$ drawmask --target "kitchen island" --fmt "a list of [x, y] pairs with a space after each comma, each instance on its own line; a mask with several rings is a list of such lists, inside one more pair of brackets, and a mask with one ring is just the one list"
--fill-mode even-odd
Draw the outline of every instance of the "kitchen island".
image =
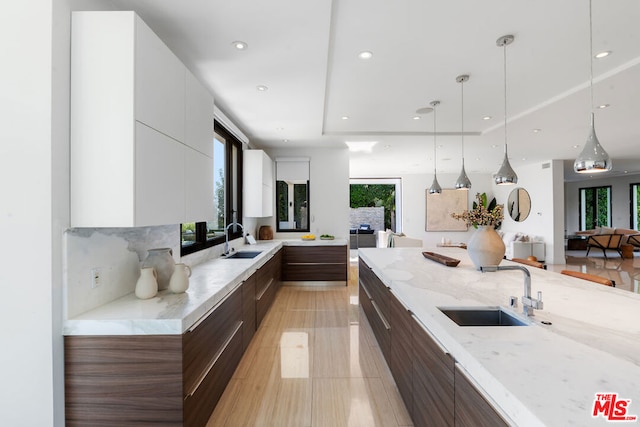
[[[480, 306], [503, 306], [508, 313], [509, 296], [523, 296], [524, 278], [522, 271], [500, 271], [492, 273], [482, 273], [476, 270], [462, 248], [437, 248], [432, 251], [462, 260], [457, 267], [449, 267], [424, 258], [419, 248], [360, 249], [361, 259], [410, 313], [417, 319], [471, 381], [508, 424], [521, 426], [536, 425], [605, 425], [602, 413], [592, 417], [596, 393], [617, 393], [619, 399], [630, 399], [627, 416], [640, 415], [640, 295], [531, 267], [533, 297], [541, 290], [545, 308], [536, 311], [528, 326], [502, 327], [462, 327], [453, 322], [438, 308]], [[504, 260], [501, 265], [518, 265]], [[522, 303], [516, 311], [521, 316]]]

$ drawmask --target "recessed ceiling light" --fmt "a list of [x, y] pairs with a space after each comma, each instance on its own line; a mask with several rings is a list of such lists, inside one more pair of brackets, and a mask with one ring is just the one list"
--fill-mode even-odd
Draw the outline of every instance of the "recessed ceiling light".
[[235, 41], [231, 44], [238, 50], [245, 50], [248, 48], [248, 44], [242, 41]]
[[413, 116], [412, 119], [415, 120], [419, 120], [422, 118], [419, 116]]
[[373, 53], [370, 51], [363, 51], [359, 53], [358, 56], [361, 59], [370, 59], [373, 57]]
[[341, 119], [344, 120], [349, 120], [350, 117], [348, 116], [342, 116]]
[[603, 104], [598, 106], [599, 109], [603, 109], [608, 107], [611, 105], [609, 104]]
[[391, 145], [388, 144], [383, 147], [386, 149], [392, 148], [391, 147]]
[[263, 92], [268, 90], [268, 87], [264, 85], [259, 85], [255, 88], [259, 91]]
[[492, 143], [491, 148], [496, 148], [499, 146], [495, 144], [493, 144]]
[[493, 117], [489, 116], [484, 116], [482, 119], [486, 121], [487, 120], [489, 120]]
[[377, 141], [346, 141], [345, 143], [349, 148], [350, 151], [355, 152], [371, 152], [373, 147], [373, 146], [377, 144]]
[[533, 129], [533, 133], [537, 133], [541, 132], [541, 129], [537, 128], [535, 129]]
[[288, 143], [290, 141], [287, 139], [283, 139], [284, 144], [285, 143]]
[[610, 51], [603, 51], [598, 53], [594, 56], [596, 59], [600, 59], [604, 58], [608, 56], [613, 52]]
[[574, 147], [572, 148], [576, 149], [580, 147], [580, 145], [577, 144], [572, 146]]

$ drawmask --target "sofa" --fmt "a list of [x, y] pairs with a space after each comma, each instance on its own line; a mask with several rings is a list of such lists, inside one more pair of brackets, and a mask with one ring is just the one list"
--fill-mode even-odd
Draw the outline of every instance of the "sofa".
[[630, 244], [639, 248], [640, 238], [639, 239], [640, 231], [631, 229], [621, 228], [599, 227], [595, 229], [579, 231], [574, 234], [587, 237], [586, 245], [587, 251], [586, 255], [588, 256], [591, 249], [596, 248], [602, 250], [604, 256], [607, 257], [607, 250], [615, 250], [622, 257], [622, 245]]
[[545, 261], [545, 244], [542, 238], [538, 236], [529, 235], [524, 233], [504, 231], [498, 230], [498, 233], [502, 239], [505, 245], [505, 259], [510, 260], [514, 258], [526, 259], [531, 256], [535, 256], [538, 261]]

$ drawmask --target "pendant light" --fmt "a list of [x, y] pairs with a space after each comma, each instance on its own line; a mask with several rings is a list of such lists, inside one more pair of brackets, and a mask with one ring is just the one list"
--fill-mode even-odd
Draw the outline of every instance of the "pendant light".
[[434, 156], [434, 178], [430, 188], [428, 190], [429, 194], [441, 194], [442, 189], [437, 180], [436, 169], [436, 107], [441, 103], [438, 101], [433, 101], [429, 104], [433, 107], [433, 118], [434, 116], [433, 122]]
[[592, 4], [591, 0], [589, 2], [589, 20], [590, 42], [590, 94], [591, 102], [590, 129], [588, 137], [584, 147], [578, 158], [574, 162], [574, 171], [578, 173], [594, 173], [611, 171], [612, 166], [612, 162], [608, 154], [600, 144], [595, 132], [594, 119], [593, 84], [593, 53]]
[[467, 175], [465, 170], [464, 159], [464, 87], [464, 83], [469, 80], [469, 75], [460, 75], [456, 78], [456, 82], [461, 83], [461, 136], [462, 158], [462, 167], [461, 172], [455, 184], [455, 189], [470, 189], [472, 185]]
[[496, 44], [499, 47], [503, 47], [504, 55], [504, 112], [505, 110], [504, 119], [504, 159], [500, 168], [494, 177], [494, 182], [498, 185], [504, 185], [517, 184], [518, 178], [511, 166], [508, 159], [507, 142], [507, 72], [506, 47], [514, 41], [514, 35], [506, 35], [497, 39]]

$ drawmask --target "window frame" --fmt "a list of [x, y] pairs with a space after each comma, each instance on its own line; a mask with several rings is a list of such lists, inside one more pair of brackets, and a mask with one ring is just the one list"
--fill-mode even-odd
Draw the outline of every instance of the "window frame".
[[638, 195], [638, 188], [640, 188], [640, 183], [637, 182], [629, 184], [629, 194], [630, 216], [630, 229], [638, 230], [638, 227], [640, 227], [640, 195]]
[[608, 193], [608, 205], [607, 210], [608, 224], [597, 224], [597, 209], [594, 213], [596, 221], [594, 228], [603, 226], [607, 227], [611, 227], [612, 219], [612, 185], [605, 185], [601, 186], [585, 187], [579, 188], [579, 193], [578, 197], [579, 207], [578, 213], [579, 217], [579, 228], [583, 230], [587, 230], [587, 224], [585, 224], [585, 220], [583, 217], [583, 192], [590, 190], [595, 191], [595, 199], [597, 204], [597, 190], [602, 189], [607, 189]]
[[[243, 166], [243, 145], [241, 141], [218, 122], [214, 120], [213, 137], [217, 134], [225, 140], [225, 174], [224, 178], [225, 186], [225, 229], [233, 220], [235, 213], [237, 222], [242, 222]], [[181, 245], [180, 252], [181, 257], [187, 255], [225, 243], [225, 235], [217, 236], [207, 240], [207, 221], [195, 222], [195, 231], [196, 237], [194, 243], [187, 245]], [[243, 233], [239, 226], [236, 231], [230, 230], [228, 237], [229, 241], [242, 237]], [[236, 198], [237, 211], [233, 209], [233, 205], [230, 201]], [[236, 162], [233, 161], [233, 148], [236, 148]], [[182, 234], [182, 223], [179, 227]], [[215, 198], [215, 193], [210, 196]], [[235, 173], [235, 180], [232, 179]], [[234, 180], [236, 184], [234, 189]]]

